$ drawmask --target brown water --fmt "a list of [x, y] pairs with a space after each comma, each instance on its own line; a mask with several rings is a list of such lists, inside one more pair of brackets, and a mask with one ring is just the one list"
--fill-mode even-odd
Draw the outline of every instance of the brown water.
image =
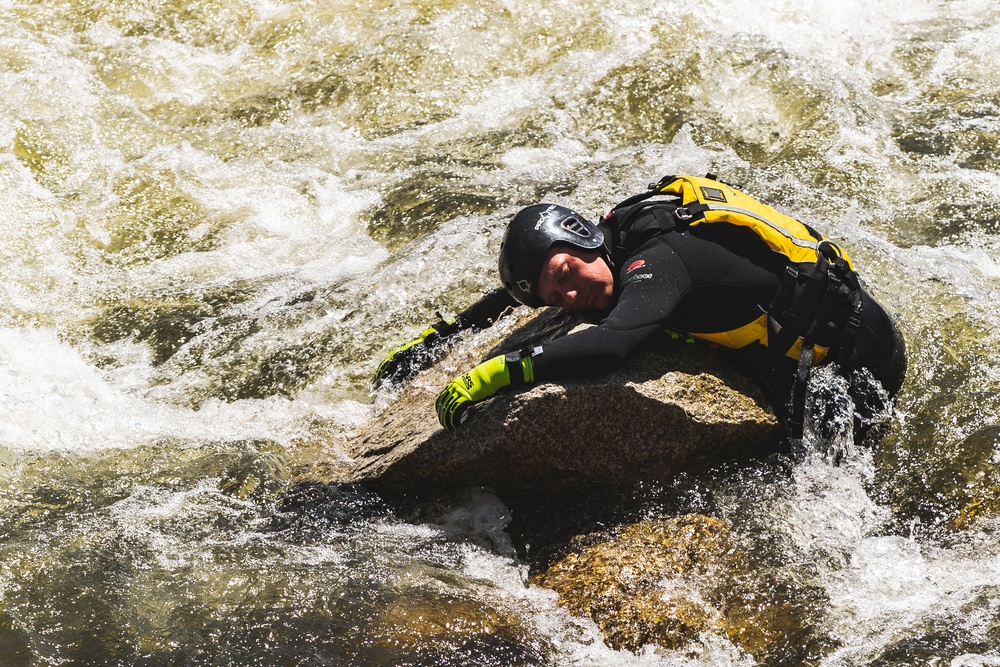
[[877, 3], [765, 2], [322, 2], [324, 1], [4, 2], [0, 28], [0, 519], [0, 653], [9, 665], [706, 665], [756, 662], [723, 636], [701, 635], [684, 649], [636, 654], [609, 649], [592, 624], [557, 607], [552, 592], [526, 585], [528, 565], [510, 529], [511, 509], [485, 491], [464, 491], [414, 509], [356, 490], [294, 484], [302, 451], [322, 447], [332, 465], [348, 465], [341, 444], [376, 412], [367, 380], [387, 350], [491, 287], [499, 234], [513, 210], [541, 198], [596, 215], [666, 173], [716, 173], [843, 241], [879, 299], [902, 318], [912, 365], [889, 436], [877, 451], [851, 451], [840, 468], [818, 460], [737, 466], [644, 489], [616, 518], [696, 512], [723, 518], [755, 567], [808, 592], [818, 620], [806, 641], [828, 648], [807, 661], [828, 665], [1000, 665], [1000, 541], [997, 537], [1000, 367], [996, 360], [1000, 283], [1000, 9], [987, 0]]

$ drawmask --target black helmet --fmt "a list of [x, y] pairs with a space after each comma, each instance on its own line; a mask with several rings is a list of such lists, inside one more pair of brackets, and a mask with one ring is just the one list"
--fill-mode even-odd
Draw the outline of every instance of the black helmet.
[[499, 271], [502, 284], [513, 297], [524, 305], [535, 308], [545, 305], [538, 297], [537, 284], [545, 258], [554, 244], [565, 243], [587, 251], [598, 250], [605, 240], [603, 231], [574, 211], [557, 205], [539, 204], [522, 209], [511, 221], [502, 242], [499, 260]]

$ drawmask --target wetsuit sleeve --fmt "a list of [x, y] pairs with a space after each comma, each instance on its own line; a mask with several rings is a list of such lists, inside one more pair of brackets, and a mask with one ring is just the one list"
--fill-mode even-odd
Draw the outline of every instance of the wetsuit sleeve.
[[496, 289], [486, 294], [474, 304], [460, 313], [452, 321], [440, 320], [421, 332], [418, 337], [392, 350], [379, 366], [373, 379], [373, 384], [377, 388], [388, 382], [399, 382], [407, 379], [435, 363], [450, 345], [454, 337], [463, 330], [480, 330], [492, 325], [506, 310], [518, 304], [504, 289]]
[[437, 334], [426, 340], [425, 351], [429, 353], [429, 360], [421, 369], [430, 365], [451, 342], [454, 337], [459, 333], [466, 330], [478, 331], [492, 326], [506, 310], [520, 305], [504, 288], [497, 288], [487, 293], [471, 306], [456, 315], [455, 319], [449, 322], [443, 320], [433, 325]]
[[531, 352], [535, 381], [548, 381], [589, 375], [613, 370], [645, 343], [653, 338], [666, 326], [677, 303], [691, 289], [691, 279], [684, 265], [669, 246], [656, 239], [645, 245], [624, 262], [616, 277], [616, 291], [619, 295], [613, 308], [600, 324], [535, 347]]
[[479, 300], [471, 306], [457, 315], [455, 322], [457, 331], [468, 329], [479, 330], [492, 326], [506, 310], [520, 305], [504, 288], [497, 288], [487, 293]]

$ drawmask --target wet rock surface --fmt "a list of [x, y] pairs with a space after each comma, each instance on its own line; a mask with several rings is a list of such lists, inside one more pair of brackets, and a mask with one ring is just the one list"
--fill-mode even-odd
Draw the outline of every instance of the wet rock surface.
[[[463, 339], [447, 356], [392, 396], [380, 398], [379, 414], [348, 445], [349, 465], [310, 466], [311, 474], [294, 476], [302, 483], [310, 477], [324, 488], [367, 489], [384, 498], [395, 513], [424, 512], [434, 496], [485, 486], [522, 518], [526, 504], [551, 516], [553, 504], [576, 498], [616, 498], [626, 504], [631, 489], [734, 459], [781, 451], [786, 447], [779, 424], [755, 386], [723, 361], [714, 349], [662, 337], [613, 373], [504, 391], [474, 407], [459, 429], [449, 432], [439, 427], [433, 402], [449, 380], [495, 354], [558, 337], [590, 323], [554, 310], [507, 319], [487, 331]], [[610, 647], [638, 652], [648, 645], [680, 650], [705, 633], [720, 635], [767, 664], [806, 664], [830, 652], [831, 642], [814, 629], [825, 602], [800, 585], [772, 580], [752, 568], [734, 546], [726, 522], [703, 515], [665, 516], [607, 524], [617, 528], [596, 530], [593, 523], [561, 536], [530, 523], [516, 542], [519, 555], [532, 562], [529, 584], [556, 590], [560, 604], [573, 615], [593, 619]], [[498, 616], [476, 614], [451, 600], [442, 617], [437, 607], [420, 608], [418, 614], [386, 612], [393, 643], [417, 636], [419, 643], [494, 642], [514, 628]], [[527, 535], [537, 547], [528, 556]]]
[[463, 667], [467, 665], [525, 666], [546, 665], [545, 653], [548, 648], [532, 638], [528, 630], [519, 620], [500, 609], [484, 605], [482, 601], [456, 595], [440, 590], [409, 590], [400, 592], [399, 598], [387, 600], [380, 615], [372, 621], [371, 635], [375, 639], [368, 645], [351, 647], [349, 652], [357, 664], [387, 664], [387, 659], [397, 660], [399, 664], [428, 665]]
[[996, 517], [1000, 512], [1000, 484], [998, 484], [996, 452], [1000, 446], [1000, 424], [991, 424], [980, 428], [952, 447], [948, 457], [949, 464], [928, 475], [940, 497], [955, 499], [951, 502], [961, 507], [947, 524], [953, 530], [963, 530], [971, 527], [987, 517]]
[[697, 591], [697, 581], [725, 571], [727, 555], [731, 552], [726, 526], [720, 520], [691, 514], [677, 519], [663, 519], [628, 525], [610, 533], [582, 536], [574, 540], [569, 552], [530, 582], [559, 592], [559, 602], [576, 615], [592, 617], [611, 647], [636, 651], [645, 644], [655, 643], [668, 648], [677, 648], [702, 632], [721, 629], [721, 614]]
[[710, 349], [664, 338], [644, 350], [616, 372], [557, 383], [545, 383], [518, 390], [507, 390], [473, 407], [466, 422], [454, 432], [440, 429], [434, 407], [435, 397], [450, 379], [492, 355], [562, 335], [582, 322], [550, 310], [533, 319], [523, 318], [514, 324], [483, 333], [459, 347], [403, 390], [350, 446], [356, 465], [346, 481], [374, 486], [449, 487], [488, 486], [503, 494], [550, 488], [554, 490], [582, 489], [598, 485], [625, 485], [647, 479], [658, 479], [730, 458], [765, 453], [784, 446], [778, 422], [755, 387]]
[[638, 651], [647, 645], [679, 650], [706, 632], [724, 636], [763, 664], [782, 665], [814, 664], [837, 646], [820, 628], [825, 601], [819, 592], [789, 581], [776, 580], [752, 567], [734, 544], [727, 524], [717, 518], [692, 514], [646, 520], [575, 538], [563, 556], [532, 577], [530, 583], [557, 591], [560, 603], [573, 614], [593, 619], [612, 648]]

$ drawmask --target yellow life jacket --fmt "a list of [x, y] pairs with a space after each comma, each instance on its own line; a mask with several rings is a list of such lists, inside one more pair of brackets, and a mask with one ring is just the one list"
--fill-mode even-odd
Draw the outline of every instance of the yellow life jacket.
[[[719, 332], [686, 332], [691, 336], [731, 348], [741, 348], [754, 343], [783, 348], [783, 355], [800, 360], [804, 339], [809, 338], [812, 350], [811, 364], [816, 365], [823, 360], [847, 323], [851, 310], [858, 308], [857, 278], [850, 258], [836, 245], [805, 224], [762, 203], [710, 174], [706, 177], [684, 176], [666, 176], [644, 193], [635, 196], [618, 205], [606, 219], [612, 218], [617, 210], [623, 209], [619, 220], [625, 227], [642, 212], [649, 211], [659, 222], [659, 229], [651, 233], [664, 233], [675, 227], [725, 223], [751, 229], [771, 250], [785, 257], [788, 267], [780, 288], [769, 308], [756, 319], [732, 330]], [[667, 195], [673, 198], [668, 209], [672, 215], [656, 210], [657, 202], [641, 203], [657, 195]], [[840, 304], [830, 312], [830, 306], [835, 300]]]

